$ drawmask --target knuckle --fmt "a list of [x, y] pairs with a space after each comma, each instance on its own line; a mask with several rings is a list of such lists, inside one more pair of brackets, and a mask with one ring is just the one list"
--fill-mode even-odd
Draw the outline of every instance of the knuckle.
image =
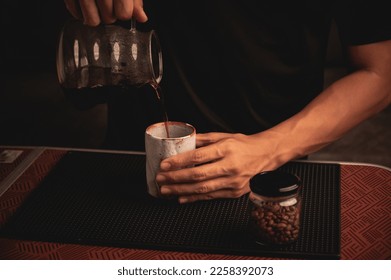
[[242, 168], [238, 161], [232, 161], [230, 165], [223, 168], [222, 172], [227, 172], [224, 174], [229, 175], [237, 175], [241, 173]]
[[239, 175], [242, 171], [242, 167], [240, 165], [236, 164], [232, 167], [231, 173], [232, 172], [234, 174]]
[[227, 155], [235, 154], [235, 149], [237, 149], [237, 141], [233, 138], [230, 137], [230, 138], [223, 139], [223, 140], [217, 143], [216, 148], [216, 152], [218, 157], [223, 157]]
[[204, 152], [198, 151], [200, 150], [195, 150], [193, 154], [193, 155], [192, 159], [193, 163], [198, 163], [202, 162], [205, 157], [203, 153]]
[[201, 170], [197, 171], [192, 174], [192, 179], [195, 180], [201, 180], [206, 178], [207, 176], [205, 172]]
[[225, 153], [226, 146], [224, 145], [225, 141], [225, 140], [221, 142], [218, 142], [216, 146], [216, 151], [215, 149], [217, 157], [222, 158], [224, 157]]
[[233, 172], [232, 171], [231, 169], [233, 169], [229, 166], [221, 166], [220, 169], [220, 175], [224, 176], [229, 175]]
[[209, 187], [206, 185], [202, 185], [200, 186], [196, 189], [196, 193], [200, 194], [204, 194], [209, 192]]
[[233, 151], [235, 148], [235, 147], [237, 144], [236, 140], [233, 138], [229, 138], [225, 139], [222, 143], [224, 144], [226, 150], [229, 152]]

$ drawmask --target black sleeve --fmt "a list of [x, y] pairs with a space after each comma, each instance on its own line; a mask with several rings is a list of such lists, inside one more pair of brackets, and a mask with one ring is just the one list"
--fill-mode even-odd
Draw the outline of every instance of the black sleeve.
[[342, 42], [347, 45], [359, 45], [372, 43], [391, 39], [391, 21], [390, 10], [387, 3], [389, 1], [379, 0], [341, 0], [339, 1], [335, 1], [334, 16]]

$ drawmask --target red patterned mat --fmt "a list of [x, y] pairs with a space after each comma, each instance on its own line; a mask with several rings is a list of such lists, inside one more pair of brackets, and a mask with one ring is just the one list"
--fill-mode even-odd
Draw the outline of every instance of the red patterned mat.
[[342, 254], [344, 259], [391, 259], [391, 171], [381, 168], [373, 166], [353, 165], [343, 165], [341, 169], [341, 226], [342, 230], [341, 234]]
[[[376, 166], [352, 165], [341, 165], [341, 259], [391, 259], [391, 171]], [[104, 247], [67, 244], [6, 239], [0, 239], [0, 259], [137, 259], [141, 260], [156, 259], [266, 259], [261, 257], [212, 254], [207, 254], [135, 249]], [[66, 152], [62, 150], [51, 150], [47, 149], [24, 173], [0, 199], [0, 226], [4, 223], [23, 201], [31, 190], [39, 183]], [[14, 166], [3, 167], [3, 163], [0, 167], [0, 180], [4, 179]]]
[[10, 163], [1, 163], [0, 161], [0, 182], [2, 182], [18, 165], [30, 154], [31, 150], [29, 149], [13, 149], [15, 148], [10, 149], [4, 148], [0, 148], [0, 154], [7, 151], [8, 150], [15, 150], [20, 151], [23, 153], [21, 155], [12, 162]]
[[[21, 205], [24, 200], [27, 196], [42, 180], [49, 172], [53, 166], [57, 163], [66, 152], [67, 151], [62, 151], [46, 150], [17, 180], [11, 187], [11, 188], [0, 197], [0, 226], [12, 215], [19, 205]], [[0, 182], [15, 169], [30, 152], [29, 150], [24, 150], [23, 154], [16, 160], [12, 163], [8, 164], [0, 164]], [[0, 258], [2, 255], [2, 250], [0, 250]], [[2, 244], [0, 244], [0, 248], [4, 248]]]

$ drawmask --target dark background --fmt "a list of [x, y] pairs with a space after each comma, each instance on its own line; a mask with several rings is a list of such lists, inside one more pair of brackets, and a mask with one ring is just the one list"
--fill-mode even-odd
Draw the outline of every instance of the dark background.
[[106, 119], [105, 112], [106, 108], [102, 105], [86, 111], [77, 110], [65, 97], [58, 84], [55, 59], [56, 57], [57, 41], [64, 22], [71, 17], [62, 0], [35, 0], [29, 1], [7, 0], [2, 2], [2, 47], [1, 64], [3, 68], [0, 101], [0, 145], [30, 145], [79, 147], [94, 148], [100, 146], [104, 138]]
[[[70, 16], [62, 0], [33, 0], [29, 1], [3, 0], [1, 12], [2, 30], [1, 34], [2, 38], [1, 64], [2, 68], [0, 102], [0, 145], [21, 146], [39, 146], [93, 148], [100, 148], [104, 139], [106, 128], [106, 108], [103, 104], [87, 110], [81, 110], [74, 107], [65, 97], [58, 84], [55, 60], [58, 36], [64, 23]], [[353, 161], [379, 164], [391, 167], [391, 131], [390, 127], [391, 119], [391, 107], [363, 123], [353, 130], [340, 140], [319, 152], [311, 155], [309, 159], [320, 160]], [[345, 74], [335, 28], [333, 28], [330, 37], [330, 43], [328, 55], [328, 67], [325, 72], [326, 85]]]
[[64, 21], [70, 16], [66, 10], [62, 0], [33, 0], [29, 1], [11, 0], [2, 0], [2, 39], [3, 45], [2, 62], [7, 62], [9, 67], [14, 71], [48, 70], [53, 71], [54, 69], [56, 41]]

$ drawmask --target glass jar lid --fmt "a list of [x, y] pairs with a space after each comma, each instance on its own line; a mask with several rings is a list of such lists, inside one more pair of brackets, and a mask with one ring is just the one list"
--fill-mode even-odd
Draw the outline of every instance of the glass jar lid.
[[253, 177], [250, 181], [250, 187], [251, 191], [257, 194], [262, 196], [273, 197], [279, 197], [290, 196], [298, 193], [301, 188], [301, 181], [299, 177], [294, 174], [278, 170], [273, 171], [266, 171], [258, 174]]

